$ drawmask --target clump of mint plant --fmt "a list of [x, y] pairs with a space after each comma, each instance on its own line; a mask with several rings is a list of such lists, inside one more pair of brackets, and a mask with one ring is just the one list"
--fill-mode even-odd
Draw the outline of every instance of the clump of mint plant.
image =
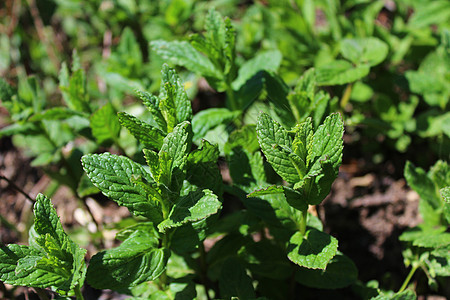
[[74, 295], [79, 299], [83, 299], [81, 292], [81, 288], [84, 283], [86, 272], [86, 267], [85, 258], [86, 250], [81, 248], [75, 243], [70, 238], [65, 232], [50, 199], [40, 193], [35, 200], [34, 211], [35, 221], [29, 232], [29, 246], [12, 244], [7, 246], [2, 245], [0, 248], [0, 280], [8, 284], [41, 288], [50, 288], [61, 295], [70, 296]]

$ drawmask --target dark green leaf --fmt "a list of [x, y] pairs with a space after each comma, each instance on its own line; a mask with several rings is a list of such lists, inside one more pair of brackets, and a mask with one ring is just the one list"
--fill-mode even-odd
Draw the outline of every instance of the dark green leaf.
[[149, 281], [157, 279], [164, 272], [169, 256], [168, 251], [162, 248], [157, 248], [153, 238], [146, 233], [141, 231], [136, 231], [127, 238], [119, 247], [112, 249], [103, 251], [98, 253], [91, 258], [87, 274], [87, 280], [93, 287], [101, 289], [112, 289], [117, 290], [134, 286], [145, 281]]
[[333, 237], [316, 229], [312, 228], [307, 231], [303, 237], [300, 232], [295, 233], [291, 238], [288, 250], [288, 258], [295, 263], [303, 267], [314, 269], [326, 269], [329, 262], [337, 254], [338, 241]]
[[342, 254], [337, 254], [328, 264], [325, 270], [317, 270], [302, 268], [298, 269], [295, 275], [295, 280], [305, 286], [322, 289], [336, 289], [343, 288], [350, 285], [356, 281], [358, 276], [358, 271], [354, 263], [346, 256]]
[[104, 195], [115, 201], [120, 205], [127, 207], [133, 214], [144, 216], [156, 224], [162, 220], [162, 214], [158, 203], [148, 195], [146, 191], [138, 187], [135, 180], [140, 178], [148, 183], [153, 181], [150, 175], [145, 171], [143, 167], [126, 157], [114, 155], [107, 153], [101, 154], [91, 154], [83, 156], [82, 160], [83, 168], [94, 185], [101, 190]]

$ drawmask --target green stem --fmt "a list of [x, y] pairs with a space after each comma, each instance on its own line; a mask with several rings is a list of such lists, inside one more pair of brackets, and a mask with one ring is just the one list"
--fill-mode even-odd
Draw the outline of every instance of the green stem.
[[301, 224], [300, 222], [299, 228], [301, 235], [304, 236], [306, 232], [307, 218], [307, 209], [303, 211], [301, 211], [302, 217]]
[[354, 83], [349, 83], [346, 87], [345, 89], [342, 97], [340, 103], [341, 108], [344, 109], [348, 103], [351, 95], [353, 84]]
[[[167, 282], [167, 275], [166, 270], [164, 270], [159, 279], [160, 287], [162, 290], [166, 290]], [[169, 249], [169, 233], [167, 232], [163, 234], [162, 241], [162, 247], [167, 250]]]
[[418, 265], [413, 265], [410, 271], [403, 284], [399, 290], [398, 293], [399, 293], [405, 290], [409, 283], [416, 270], [418, 269], [419, 265], [417, 264]]
[[77, 285], [74, 289], [75, 295], [77, 300], [84, 300], [84, 297], [83, 296], [79, 285]]
[[234, 111], [238, 110], [238, 106], [236, 100], [233, 89], [232, 88], [230, 83], [227, 83], [226, 93], [228, 101], [229, 101], [230, 105], [232, 111]]

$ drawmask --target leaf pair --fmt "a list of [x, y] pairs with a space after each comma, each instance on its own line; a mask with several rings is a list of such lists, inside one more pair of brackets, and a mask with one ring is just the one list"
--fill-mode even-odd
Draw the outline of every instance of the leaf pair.
[[190, 38], [190, 43], [183, 41], [175, 41], [169, 42], [161, 40], [152, 41], [151, 46], [157, 53], [165, 59], [169, 60], [178, 65], [184, 66], [194, 72], [198, 73], [206, 78], [212, 87], [219, 91], [224, 91], [226, 88], [235, 77], [236, 68], [235, 65], [235, 31], [228, 18], [223, 19], [221, 15], [214, 10], [210, 10], [206, 18], [205, 26], [206, 32], [204, 36], [193, 34]]
[[79, 288], [83, 285], [86, 271], [86, 265], [84, 259], [86, 250], [80, 248], [67, 236], [51, 203], [50, 199], [39, 193], [34, 207], [35, 223], [30, 231], [29, 246], [17, 245], [13, 244], [6, 247], [4, 246], [0, 247], [0, 280], [9, 284], [43, 288], [53, 287], [59, 294], [71, 294], [76, 287]]
[[[342, 158], [343, 143], [342, 138], [344, 128], [342, 120], [339, 114], [332, 114], [326, 118], [323, 124], [314, 132], [311, 118], [296, 126], [292, 131], [288, 131], [266, 114], [261, 114], [258, 119], [257, 128], [258, 139], [263, 152], [275, 171], [286, 181], [294, 185], [293, 190], [298, 194], [295, 201], [290, 195], [286, 195], [290, 204], [302, 211], [306, 205], [314, 205], [320, 203], [329, 192], [332, 183], [336, 177]], [[278, 187], [265, 191], [269, 193], [287, 191], [287, 187]], [[254, 193], [263, 194], [262, 190]]]
[[192, 118], [192, 111], [191, 104], [184, 89], [184, 87], [175, 71], [164, 64], [162, 70], [162, 80], [159, 97], [155, 96], [147, 92], [139, 91], [139, 95], [145, 105], [150, 112], [155, 125], [153, 126], [125, 112], [120, 112], [118, 115], [120, 124], [128, 129], [138, 141], [142, 143], [146, 148], [153, 149], [159, 149], [162, 145], [165, 135], [173, 131], [176, 125], [184, 121], [190, 121]]

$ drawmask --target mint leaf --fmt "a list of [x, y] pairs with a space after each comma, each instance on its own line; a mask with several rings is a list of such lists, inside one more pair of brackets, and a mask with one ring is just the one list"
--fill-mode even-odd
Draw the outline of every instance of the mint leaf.
[[241, 262], [237, 259], [232, 257], [227, 259], [224, 263], [220, 274], [219, 283], [220, 292], [221, 298], [228, 299], [237, 297], [239, 299], [255, 299], [255, 294], [252, 283], [252, 279], [247, 275], [246, 271]]
[[185, 121], [176, 126], [171, 133], [170, 133], [164, 138], [163, 143], [161, 147], [160, 152], [166, 152], [171, 160], [170, 170], [177, 168], [182, 169], [186, 162], [187, 156], [191, 148], [192, 134], [190, 123]]
[[325, 270], [319, 270], [303, 268], [296, 269], [295, 280], [301, 284], [310, 287], [321, 289], [336, 289], [343, 288], [350, 285], [356, 281], [358, 277], [358, 271], [354, 263], [345, 255], [338, 253], [327, 265]]
[[341, 52], [344, 57], [349, 60], [355, 64], [367, 64], [370, 66], [374, 66], [382, 62], [386, 57], [388, 53], [388, 46], [382, 41], [376, 38], [372, 37], [362, 38], [343, 39], [341, 42]]
[[164, 133], [160, 130], [142, 121], [135, 117], [124, 112], [120, 112], [118, 115], [118, 119], [121, 125], [127, 128], [134, 137], [147, 148], [154, 149], [159, 149], [162, 145], [164, 137]]
[[424, 219], [426, 226], [440, 225], [440, 214], [438, 209], [442, 204], [437, 190], [433, 182], [424, 170], [420, 168], [417, 168], [410, 162], [408, 160], [405, 166], [404, 175], [408, 185], [418, 193], [421, 199], [419, 203], [419, 209], [420, 213]]
[[183, 66], [192, 71], [206, 77], [221, 78], [221, 73], [216, 68], [210, 60], [199, 52], [186, 41], [175, 41], [169, 42], [162, 40], [157, 40], [150, 43], [153, 50], [164, 59], [169, 61], [175, 64]]
[[100, 289], [110, 289], [117, 290], [134, 286], [145, 281], [149, 281], [157, 279], [165, 270], [169, 254], [167, 250], [163, 248], [158, 248], [152, 236], [142, 231], [137, 231], [132, 234], [116, 248], [99, 252], [91, 258], [87, 274], [87, 281], [94, 287]]
[[267, 114], [264, 113], [259, 116], [256, 129], [260, 146], [268, 161], [276, 172], [285, 180], [290, 183], [296, 183], [301, 179], [295, 167], [282, 149], [289, 149], [292, 144], [292, 139], [287, 132], [279, 123], [275, 121]]
[[281, 63], [282, 58], [282, 54], [277, 50], [273, 50], [269, 51], [261, 52], [251, 59], [245, 62], [239, 69], [238, 76], [232, 84], [234, 90], [238, 90], [240, 88], [257, 73], [262, 70], [276, 72], [279, 67]]
[[90, 112], [89, 100], [87, 91], [86, 86], [86, 77], [84, 71], [81, 69], [75, 70], [67, 81], [62, 77], [68, 77], [68, 73], [67, 66], [63, 63], [60, 75], [60, 88], [62, 92], [64, 100], [70, 109], [77, 111]]
[[143, 216], [155, 223], [159, 223], [162, 219], [159, 203], [152, 199], [145, 190], [139, 188], [135, 181], [132, 181], [132, 177], [136, 179], [140, 178], [148, 183], [153, 182], [151, 176], [144, 170], [142, 166], [138, 164], [126, 157], [114, 155], [107, 153], [101, 154], [90, 154], [82, 156], [82, 164], [85, 171], [92, 182], [106, 196], [120, 205], [127, 207], [133, 214]]
[[[181, 82], [180, 78], [176, 73], [174, 69], [169, 68], [167, 64], [162, 65], [162, 80], [159, 98], [160, 98], [160, 108], [165, 107], [173, 107], [175, 110], [175, 114], [176, 122], [173, 126], [184, 121], [191, 121], [192, 117], [192, 112], [191, 103], [185, 91], [184, 86]], [[166, 104], [166, 102], [170, 102], [170, 104]]]
[[418, 298], [417, 297], [414, 292], [415, 291], [408, 290], [404, 290], [406, 291], [396, 293], [391, 295], [382, 293], [376, 297], [372, 297], [371, 300], [415, 300]]
[[195, 222], [206, 218], [218, 212], [221, 207], [221, 203], [218, 199], [216, 195], [212, 193], [212, 191], [206, 189], [202, 191], [200, 189], [185, 196], [181, 197], [173, 207], [169, 215], [169, 217], [158, 225], [158, 229], [163, 232], [170, 228], [177, 227], [189, 222]]
[[231, 123], [235, 119], [240, 115], [240, 111], [231, 111], [225, 108], [211, 108], [209, 109], [203, 110], [198, 113], [193, 117], [192, 124], [192, 129], [194, 133], [194, 141], [197, 141], [205, 137], [206, 133], [211, 129], [221, 124]]
[[144, 91], [137, 91], [137, 93], [144, 104], [150, 112], [153, 118], [159, 129], [165, 132], [167, 132], [167, 124], [160, 110], [160, 99], [156, 96]]
[[65, 107], [54, 107], [49, 109], [48, 109], [35, 114], [29, 118], [29, 121], [33, 122], [45, 120], [60, 120], [69, 118], [75, 116], [86, 116], [84, 113], [76, 111], [73, 110]]
[[289, 242], [288, 252], [288, 258], [293, 262], [303, 267], [314, 269], [325, 269], [330, 261], [337, 253], [338, 241], [333, 237], [323, 232], [316, 229], [308, 229], [303, 237], [300, 232], [296, 232], [291, 238]]
[[364, 77], [368, 75], [370, 70], [370, 66], [366, 64], [362, 64], [357, 66], [354, 66], [349, 62], [342, 60], [336, 60], [326, 65], [319, 67], [315, 70], [316, 76], [316, 80], [319, 85], [341, 85], [353, 82]]
[[117, 141], [120, 131], [120, 126], [115, 109], [113, 107], [109, 102], [91, 115], [90, 120], [90, 128], [91, 126], [93, 136], [94, 136], [99, 144], [102, 144], [108, 141]]
[[63, 293], [70, 291], [76, 286], [82, 286], [84, 281], [86, 266], [84, 260], [86, 250], [79, 248], [67, 235], [64, 231], [55, 210], [52, 205], [50, 199], [40, 194], [36, 198], [36, 203], [34, 209], [35, 219], [35, 223], [30, 232], [29, 246], [10, 245], [7, 247], [0, 247], [0, 279], [6, 283], [17, 285], [21, 285], [45, 288], [50, 287], [54, 287], [58, 292]]

